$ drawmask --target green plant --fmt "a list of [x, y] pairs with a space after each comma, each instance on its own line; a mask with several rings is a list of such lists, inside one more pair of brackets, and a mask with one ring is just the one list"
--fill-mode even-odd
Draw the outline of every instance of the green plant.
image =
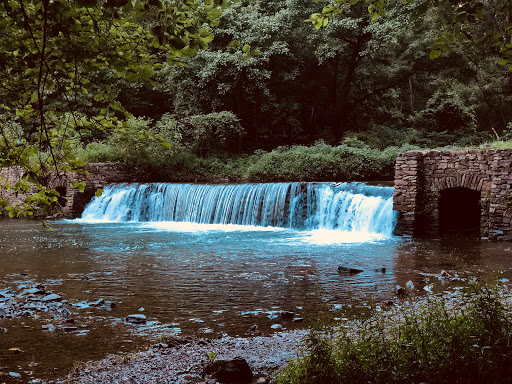
[[278, 384], [321, 383], [472, 383], [508, 383], [512, 372], [512, 314], [503, 299], [504, 288], [500, 285], [488, 288], [473, 282], [454, 302], [437, 297], [430, 297], [423, 303], [407, 306], [391, 313], [373, 312], [372, 316], [347, 328], [327, 328], [321, 332], [316, 329], [312, 330], [306, 339], [302, 356], [291, 362], [278, 378]]
[[217, 358], [217, 354], [211, 351], [208, 353], [206, 353], [206, 356], [210, 362], [215, 362]]

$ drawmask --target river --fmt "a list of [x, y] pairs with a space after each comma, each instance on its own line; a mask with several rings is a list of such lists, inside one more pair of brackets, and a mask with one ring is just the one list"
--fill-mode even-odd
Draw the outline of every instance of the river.
[[[425, 294], [424, 287], [434, 282], [433, 290], [438, 291], [458, 285], [470, 274], [491, 282], [496, 271], [502, 270], [501, 278], [512, 278], [512, 244], [463, 239], [411, 239], [392, 236], [395, 214], [391, 209], [392, 188], [367, 186], [363, 184], [301, 183], [282, 183], [273, 185], [211, 186], [164, 184], [111, 186], [87, 207], [81, 219], [50, 222], [45, 226], [36, 221], [6, 220], [0, 222], [0, 291], [10, 289], [19, 293], [38, 283], [64, 298], [69, 314], [32, 312], [21, 318], [0, 320], [0, 372], [17, 372], [25, 383], [32, 378], [44, 378], [50, 382], [63, 375], [78, 362], [100, 359], [110, 353], [126, 353], [143, 347], [162, 334], [247, 335], [255, 324], [262, 334], [300, 327], [323, 313], [342, 308], [366, 306], [369, 299], [380, 304], [396, 298], [396, 286], [412, 281], [418, 294]], [[135, 325], [124, 320], [130, 314], [144, 314], [147, 318], [147, 324]], [[338, 273], [338, 266], [361, 269], [359, 274]], [[438, 279], [441, 270], [447, 270], [452, 278]], [[280, 318], [280, 311], [293, 312], [290, 319]], [[52, 324], [56, 330], [43, 330], [42, 325]], [[19, 348], [24, 353], [15, 354], [8, 348]]]

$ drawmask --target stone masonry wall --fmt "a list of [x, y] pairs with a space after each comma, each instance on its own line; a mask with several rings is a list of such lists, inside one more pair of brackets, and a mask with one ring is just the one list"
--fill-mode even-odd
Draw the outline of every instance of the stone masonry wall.
[[[118, 163], [93, 163], [85, 166], [85, 170], [90, 174], [87, 176], [71, 173], [67, 173], [63, 174], [58, 177], [53, 177], [48, 181], [48, 186], [52, 188], [60, 187], [65, 189], [68, 200], [62, 210], [64, 218], [74, 218], [79, 216], [82, 212], [84, 208], [94, 195], [97, 189], [102, 188], [110, 183], [127, 182], [133, 181], [133, 177], [130, 170], [122, 164]], [[0, 178], [4, 178], [9, 183], [15, 183], [22, 175], [23, 171], [21, 167], [0, 168]], [[11, 194], [6, 197], [11, 204], [23, 202], [26, 195], [17, 195]], [[80, 192], [71, 186], [73, 181], [85, 181], [86, 185], [84, 192]], [[5, 195], [5, 190], [0, 192]]]
[[397, 234], [436, 236], [439, 232], [439, 199], [442, 191], [451, 188], [466, 188], [480, 193], [480, 237], [496, 240], [512, 240], [512, 149], [491, 149], [487, 150], [435, 151], [413, 151], [402, 154], [398, 158], [396, 164], [394, 199], [394, 209], [400, 213], [396, 230]]

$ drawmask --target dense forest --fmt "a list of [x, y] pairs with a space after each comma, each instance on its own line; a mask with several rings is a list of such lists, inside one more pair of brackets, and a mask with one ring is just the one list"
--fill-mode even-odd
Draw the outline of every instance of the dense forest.
[[[312, 15], [322, 10], [322, 4], [315, 0], [245, 1], [105, 1], [103, 7], [95, 0], [41, 2], [4, 0], [0, 3], [1, 27], [8, 31], [0, 39], [4, 51], [0, 56], [2, 80], [0, 127], [3, 166], [23, 165], [29, 182], [44, 184], [39, 175], [55, 168], [58, 172], [80, 168], [87, 161], [124, 161], [147, 178], [155, 180], [278, 180], [283, 179], [306, 180], [384, 179], [392, 176], [393, 162], [399, 152], [410, 149], [476, 145], [512, 137], [512, 84], [507, 57], [511, 16], [508, 0], [494, 0], [484, 3], [460, 2], [470, 7], [475, 23], [459, 21], [462, 7], [450, 2], [406, 2], [390, 0], [376, 18], [365, 2], [346, 1], [343, 12], [319, 24]], [[441, 32], [456, 24], [459, 38]]]
[[[180, 169], [196, 168], [191, 174], [217, 174], [228, 177], [273, 180], [282, 178], [327, 179], [391, 177], [394, 158], [399, 151], [415, 146], [425, 148], [478, 145], [488, 141], [508, 138], [512, 113], [512, 85], [510, 72], [486, 52], [486, 46], [461, 41], [449, 52], [436, 59], [430, 58], [431, 48], [451, 14], [435, 9], [414, 20], [409, 17], [416, 4], [404, 6], [401, 1], [390, 2], [386, 15], [372, 22], [365, 3], [358, 3], [319, 31], [304, 21], [320, 7], [316, 0], [254, 1], [233, 4], [223, 12], [213, 40], [208, 49], [184, 60], [185, 66], [165, 66], [157, 75], [156, 87], [119, 81], [113, 88], [117, 90], [119, 100], [137, 119], [130, 123], [133, 130], [150, 127], [170, 141], [178, 155], [160, 162], [169, 164], [178, 163]], [[132, 153], [115, 153], [109, 145], [88, 147], [92, 152], [90, 160], [136, 157], [143, 161], [140, 149], [128, 137], [120, 138], [127, 146], [116, 143], [114, 148], [129, 147]], [[508, 22], [500, 17], [500, 3], [486, 3], [485, 23]], [[358, 169], [345, 165], [355, 155]], [[389, 150], [387, 154], [374, 152], [395, 146], [403, 148]], [[231, 157], [229, 169], [219, 165]], [[238, 155], [261, 155], [245, 160]], [[316, 149], [291, 147], [315, 145]], [[146, 156], [151, 157], [156, 153], [153, 147]], [[342, 149], [326, 148], [345, 144]], [[207, 157], [216, 161], [196, 161]], [[260, 156], [274, 149], [273, 155]]]

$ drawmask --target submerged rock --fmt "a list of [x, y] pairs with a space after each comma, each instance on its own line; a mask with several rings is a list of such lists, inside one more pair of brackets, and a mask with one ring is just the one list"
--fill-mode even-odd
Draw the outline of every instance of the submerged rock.
[[338, 273], [342, 274], [343, 273], [354, 274], [358, 274], [363, 272], [363, 270], [355, 268], [348, 267], [338, 266]]
[[289, 311], [281, 311], [280, 316], [281, 319], [288, 320], [292, 320], [294, 317], [294, 313]]
[[231, 360], [221, 360], [215, 361], [207, 365], [204, 370], [204, 374], [212, 376], [221, 383], [238, 383], [240, 384], [251, 383], [253, 376], [253, 374], [246, 360], [242, 358], [236, 358]]
[[145, 324], [147, 320], [147, 318], [145, 315], [141, 314], [131, 314], [133, 315], [128, 315], [125, 320], [130, 323], [137, 324]]

